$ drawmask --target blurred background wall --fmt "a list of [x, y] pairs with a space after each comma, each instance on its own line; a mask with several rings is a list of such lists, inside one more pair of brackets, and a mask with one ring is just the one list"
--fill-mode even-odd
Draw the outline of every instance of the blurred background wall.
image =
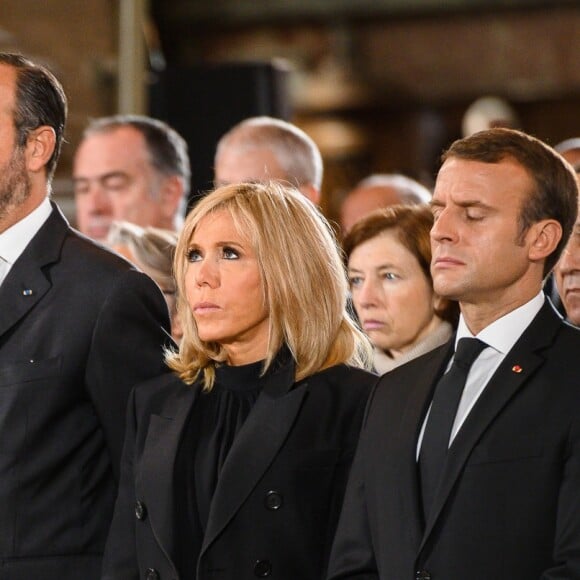
[[[84, 123], [91, 117], [121, 112], [144, 112], [166, 117], [187, 136], [194, 150], [212, 150], [216, 137], [201, 126], [219, 128], [248, 91], [263, 99], [262, 76], [241, 81], [236, 76], [211, 84], [206, 71], [266, 66], [286, 72], [281, 80], [274, 78], [274, 94], [268, 103], [258, 103], [256, 111], [269, 106], [307, 131], [318, 143], [326, 160], [322, 208], [333, 218], [342, 195], [360, 178], [373, 172], [403, 171], [431, 186], [441, 150], [462, 133], [462, 119], [468, 107], [478, 96], [495, 95], [511, 104], [520, 127], [553, 145], [567, 137], [580, 136], [580, 0], [148, 0], [53, 0], [43, 3], [33, 0], [3, 0], [0, 6], [0, 50], [18, 50], [48, 65], [61, 78], [71, 102], [67, 141], [54, 190], [62, 204], [72, 204], [70, 174], [72, 155]], [[205, 110], [209, 96], [214, 107]]]

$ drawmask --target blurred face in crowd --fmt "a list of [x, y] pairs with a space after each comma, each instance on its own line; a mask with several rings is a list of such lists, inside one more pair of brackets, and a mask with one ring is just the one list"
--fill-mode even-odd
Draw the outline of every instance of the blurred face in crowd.
[[293, 178], [287, 172], [271, 149], [267, 147], [254, 146], [248, 147], [231, 145], [222, 148], [215, 160], [214, 175], [214, 180], [216, 187], [243, 182], [259, 182], [278, 181], [294, 185], [304, 195], [316, 205], [320, 200], [320, 192], [313, 184], [307, 183], [297, 184]]
[[178, 345], [183, 337], [183, 331], [177, 310], [177, 304], [175, 284], [168, 285], [164, 276], [162, 276], [157, 272], [139, 260], [133, 253], [130, 247], [124, 244], [111, 244], [111, 249], [123, 256], [135, 265], [142, 271], [153, 279], [159, 287], [165, 298], [169, 311], [171, 323], [171, 336]]
[[188, 250], [188, 265], [185, 277], [186, 297], [202, 341], [219, 343], [228, 352], [228, 363], [235, 365], [245, 364], [264, 359], [267, 353], [269, 312], [265, 304], [263, 283], [256, 254], [248, 240], [239, 233], [229, 212], [220, 209], [203, 217], [194, 231]]
[[573, 231], [560, 259], [554, 270], [558, 290], [566, 311], [568, 319], [576, 326], [580, 326], [580, 214], [575, 223]]
[[387, 207], [390, 205], [400, 204], [401, 200], [399, 194], [395, 188], [384, 186], [365, 186], [353, 190], [345, 199], [342, 205], [340, 213], [340, 219], [342, 232], [346, 235], [351, 229], [356, 222], [376, 209]]
[[225, 147], [216, 160], [215, 171], [215, 184], [219, 186], [242, 182], [263, 182], [271, 180], [287, 180], [287, 175], [270, 149], [258, 147], [250, 148]]
[[80, 231], [93, 239], [104, 240], [113, 221], [128, 221], [139, 225], [172, 228], [175, 205], [164, 193], [165, 178], [156, 171], [150, 161], [144, 138], [140, 132], [132, 127], [121, 127], [101, 133], [95, 133], [86, 137], [80, 145], [75, 155], [73, 172], [77, 213], [77, 224]]
[[434, 295], [431, 283], [421, 268], [416, 256], [401, 243], [394, 229], [390, 229], [356, 246], [351, 252], [348, 264], [348, 272], [353, 302], [362, 327], [375, 346], [395, 357], [407, 351], [417, 342], [424, 338], [441, 322], [434, 312]]

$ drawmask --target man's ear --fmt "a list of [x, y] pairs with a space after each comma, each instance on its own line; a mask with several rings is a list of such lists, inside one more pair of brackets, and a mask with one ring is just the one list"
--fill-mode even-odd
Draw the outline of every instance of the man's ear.
[[553, 253], [557, 247], [562, 237], [562, 227], [559, 221], [547, 219], [535, 223], [531, 226], [528, 234], [530, 237], [529, 258], [533, 261], [538, 261], [546, 259], [549, 255]]
[[48, 126], [41, 126], [29, 133], [26, 144], [26, 161], [28, 170], [35, 173], [44, 169], [51, 157], [55, 149], [56, 143], [56, 135], [54, 129]]

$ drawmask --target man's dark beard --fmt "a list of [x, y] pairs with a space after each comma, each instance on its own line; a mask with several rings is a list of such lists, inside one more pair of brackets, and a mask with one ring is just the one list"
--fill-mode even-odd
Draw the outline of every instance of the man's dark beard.
[[11, 209], [17, 207], [25, 202], [31, 194], [31, 186], [30, 179], [27, 173], [25, 164], [24, 149], [20, 147], [16, 147], [10, 160], [2, 167], [0, 167], [0, 222], [5, 219]]

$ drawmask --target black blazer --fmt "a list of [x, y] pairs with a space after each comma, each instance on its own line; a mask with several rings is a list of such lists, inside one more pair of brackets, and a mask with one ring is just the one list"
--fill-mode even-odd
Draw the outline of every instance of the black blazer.
[[[294, 384], [295, 366], [293, 362], [268, 377], [252, 410], [236, 437], [223, 467], [214, 494], [197, 568], [197, 580], [247, 580], [269, 576], [281, 580], [318, 580], [323, 577], [368, 394], [377, 377], [367, 372], [342, 365], [330, 368]], [[119, 494], [105, 555], [103, 579], [125, 580], [141, 578], [176, 580], [179, 576], [172, 559], [174, 552], [173, 522], [174, 462], [187, 417], [200, 392], [200, 385], [187, 386], [178, 379], [165, 378], [136, 387], [128, 406], [128, 423]]]
[[124, 260], [94, 244], [71, 229], [55, 205], [51, 215], [16, 262], [0, 288], [0, 580], [91, 580], [99, 577], [103, 547], [112, 515], [124, 429], [126, 400], [133, 385], [163, 371], [161, 346], [168, 336], [161, 326], [170, 327], [164, 299], [154, 283]]
[[352, 472], [330, 562], [330, 578], [405, 580], [485, 580], [580, 579], [580, 332], [562, 321], [548, 301], [501, 364], [467, 418], [451, 446], [440, 489], [427, 522], [421, 522], [416, 452], [417, 440], [436, 383], [451, 353], [448, 344], [384, 376], [372, 394]]

